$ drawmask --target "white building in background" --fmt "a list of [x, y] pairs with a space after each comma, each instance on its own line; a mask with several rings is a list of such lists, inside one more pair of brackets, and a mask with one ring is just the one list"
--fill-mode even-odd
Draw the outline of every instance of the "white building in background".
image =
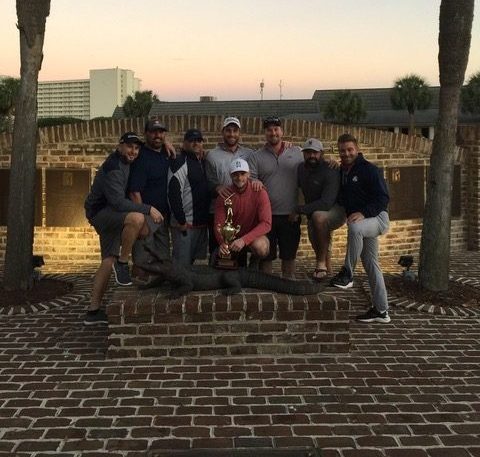
[[44, 81], [38, 81], [38, 118], [66, 116], [80, 118], [86, 120], [101, 116], [110, 117], [117, 106], [121, 106], [129, 95], [133, 96], [135, 92], [140, 90], [140, 79], [134, 77], [134, 71], [126, 69], [117, 68], [89, 70], [90, 79], [78, 80]]
[[134, 71], [115, 68], [111, 69], [90, 70], [90, 118], [102, 116], [111, 117], [116, 106], [122, 106], [128, 95], [133, 96], [135, 92], [140, 90], [140, 80], [134, 77]]
[[87, 79], [83, 80], [44, 81], [38, 83], [37, 99], [38, 107], [38, 118], [57, 117], [74, 117], [88, 120], [90, 117], [90, 81]]

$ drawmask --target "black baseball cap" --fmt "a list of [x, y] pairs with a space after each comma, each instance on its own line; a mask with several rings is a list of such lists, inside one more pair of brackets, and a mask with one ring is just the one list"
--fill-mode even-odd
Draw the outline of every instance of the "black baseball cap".
[[124, 143], [128, 144], [132, 144], [136, 143], [140, 145], [144, 144], [143, 143], [139, 136], [134, 132], [125, 132], [120, 138], [119, 143], [123, 144]]
[[168, 128], [157, 119], [154, 119], [147, 121], [145, 125], [145, 132], [150, 131], [160, 130], [164, 131], [168, 131]]
[[201, 131], [197, 129], [189, 129], [185, 132], [184, 136], [184, 140], [187, 141], [191, 141], [198, 140], [203, 141], [204, 139]]
[[263, 128], [265, 129], [271, 126], [281, 126], [281, 119], [275, 116], [267, 116], [263, 121]]

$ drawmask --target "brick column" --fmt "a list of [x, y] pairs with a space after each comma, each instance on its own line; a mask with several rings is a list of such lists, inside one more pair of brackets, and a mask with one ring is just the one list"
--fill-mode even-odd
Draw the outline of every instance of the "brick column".
[[467, 248], [470, 250], [480, 250], [480, 126], [463, 126], [458, 129], [458, 142], [460, 146], [464, 148], [466, 153], [467, 181], [467, 200], [466, 205], [468, 229], [467, 237]]

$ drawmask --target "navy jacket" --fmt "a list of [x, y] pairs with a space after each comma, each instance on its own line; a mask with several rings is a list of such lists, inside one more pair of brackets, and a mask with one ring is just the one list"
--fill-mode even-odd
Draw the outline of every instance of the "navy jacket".
[[389, 196], [387, 186], [381, 170], [370, 162], [365, 159], [360, 152], [357, 158], [349, 171], [341, 170], [342, 177], [339, 198], [339, 202], [345, 209], [347, 216], [355, 212], [361, 212], [365, 218], [376, 217], [383, 211], [387, 211]]
[[129, 192], [139, 192], [143, 203], [153, 206], [162, 213], [165, 218], [170, 214], [167, 196], [167, 189], [169, 166], [170, 161], [166, 152], [163, 147], [160, 152], [150, 149], [147, 145], [143, 145], [136, 160], [132, 163], [130, 173], [128, 188]]

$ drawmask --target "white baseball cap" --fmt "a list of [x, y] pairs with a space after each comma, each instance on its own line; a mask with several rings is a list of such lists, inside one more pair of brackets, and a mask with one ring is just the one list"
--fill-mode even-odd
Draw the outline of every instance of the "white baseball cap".
[[303, 146], [302, 151], [308, 150], [312, 150], [318, 152], [320, 152], [324, 150], [323, 144], [318, 140], [314, 138], [310, 138], [305, 142]]
[[236, 125], [239, 128], [241, 128], [241, 125], [239, 119], [236, 117], [226, 117], [224, 120], [222, 129], [223, 128], [227, 128], [226, 127], [232, 124]]
[[238, 158], [240, 159], [235, 159], [231, 162], [230, 167], [230, 174], [232, 174], [236, 172], [249, 172], [249, 168], [248, 164], [245, 160]]

